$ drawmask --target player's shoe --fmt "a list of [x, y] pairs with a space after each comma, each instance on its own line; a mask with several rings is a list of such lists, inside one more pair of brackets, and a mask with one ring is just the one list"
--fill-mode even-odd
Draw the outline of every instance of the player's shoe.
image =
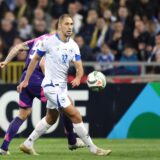
[[79, 148], [83, 148], [87, 146], [86, 145], [80, 138], [76, 138], [76, 144], [72, 145], [68, 145], [69, 150], [74, 150]]
[[25, 153], [32, 155], [39, 155], [35, 150], [34, 148], [29, 148], [22, 143], [19, 147], [19, 149]]
[[10, 152], [8, 151], [6, 151], [0, 148], [0, 155], [10, 155]]
[[109, 149], [107, 150], [100, 148], [97, 147], [97, 149], [96, 153], [93, 154], [100, 156], [105, 156], [110, 155], [112, 151]]

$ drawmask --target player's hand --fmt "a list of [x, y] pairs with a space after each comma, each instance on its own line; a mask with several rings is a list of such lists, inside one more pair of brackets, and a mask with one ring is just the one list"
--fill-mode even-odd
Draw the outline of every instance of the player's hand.
[[22, 89], [27, 87], [28, 85], [28, 81], [23, 81], [17, 86], [17, 90], [20, 94], [22, 91]]
[[80, 78], [75, 78], [71, 81], [72, 87], [72, 88], [76, 87], [80, 85]]
[[3, 68], [8, 64], [4, 61], [2, 62], [0, 62], [0, 67]]

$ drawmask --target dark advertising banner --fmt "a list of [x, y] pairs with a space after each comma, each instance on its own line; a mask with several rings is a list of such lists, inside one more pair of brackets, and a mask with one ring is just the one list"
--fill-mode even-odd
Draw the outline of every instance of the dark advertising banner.
[[[90, 135], [93, 137], [120, 138], [136, 138], [158, 137], [158, 133], [155, 135], [154, 133], [150, 132], [146, 134], [147, 131], [151, 129], [147, 124], [151, 123], [152, 128], [157, 129], [157, 123], [156, 119], [160, 114], [160, 107], [156, 104], [160, 103], [159, 92], [160, 94], [159, 84], [154, 83], [152, 84], [108, 84], [104, 90], [100, 92], [95, 92], [88, 90], [88, 87], [84, 84], [77, 88], [72, 89], [69, 85], [69, 93], [76, 106], [82, 115], [85, 126], [89, 131]], [[11, 120], [17, 115], [19, 107], [18, 108], [19, 95], [16, 90], [16, 85], [0, 85], [0, 137], [4, 136], [4, 134]], [[45, 104], [42, 104], [39, 100], [35, 99], [33, 104], [31, 116], [26, 121], [20, 129], [18, 136], [25, 137], [29, 135], [36, 125], [40, 119], [45, 116]], [[44, 136], [47, 137], [61, 137], [65, 136], [62, 123], [60, 117], [54, 126], [50, 128]], [[140, 123], [143, 130], [137, 129], [139, 126]]]

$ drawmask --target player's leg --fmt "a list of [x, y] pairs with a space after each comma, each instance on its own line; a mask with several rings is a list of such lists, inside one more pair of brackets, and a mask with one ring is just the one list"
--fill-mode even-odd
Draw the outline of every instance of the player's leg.
[[[61, 112], [61, 114], [59, 115], [61, 115], [64, 128], [64, 131], [67, 137], [68, 141], [68, 145], [70, 146], [71, 144], [71, 146], [76, 144], [76, 136], [73, 130], [73, 125], [71, 121], [66, 115]], [[73, 104], [72, 100], [71, 103]]]
[[[33, 131], [29, 136], [20, 146], [20, 150], [28, 154], [34, 155], [38, 155], [39, 154], [35, 151], [34, 146], [35, 141], [49, 129], [56, 121], [57, 120], [56, 117], [58, 118], [57, 115], [57, 110], [53, 109], [47, 109], [47, 113], [45, 117], [38, 123]], [[68, 130], [67, 133], [66, 132], [69, 143], [69, 149], [73, 150], [74, 149], [81, 148], [86, 146], [80, 139], [76, 138], [75, 133], [73, 133], [73, 127], [72, 123], [68, 117], [64, 115], [63, 114], [63, 119], [64, 123], [67, 123], [67, 125], [65, 125], [65, 130]]]
[[30, 107], [32, 104], [32, 100], [34, 100], [30, 97], [29, 97], [27, 92], [25, 88], [20, 95], [20, 99], [19, 103], [20, 107], [18, 116], [12, 120], [12, 121], [9, 126], [4, 138], [2, 145], [1, 144], [0, 154], [7, 154], [8, 152], [7, 153], [9, 146], [9, 145], [12, 139], [14, 138], [18, 131], [20, 127], [26, 119], [27, 119], [31, 112], [31, 107]]
[[[45, 95], [50, 102], [54, 104], [52, 105], [56, 105], [59, 110], [61, 109], [64, 113], [64, 114], [68, 116], [72, 122], [75, 130], [77, 134], [89, 148], [90, 152], [91, 152], [97, 155], [107, 155], [111, 153], [111, 150], [104, 150], [97, 147], [92, 141], [92, 140], [84, 126], [82, 119], [82, 118], [79, 112], [74, 106], [71, 102], [67, 94], [67, 88], [61, 90], [61, 88], [50, 87], [46, 88], [48, 87], [44, 88]], [[56, 92], [53, 94], [54, 90]], [[57, 94], [57, 90], [59, 91]]]
[[10, 153], [8, 151], [9, 145], [12, 139], [14, 138], [18, 131], [20, 127], [30, 114], [31, 112], [31, 108], [27, 108], [29, 109], [21, 109], [19, 110], [19, 114], [16, 118], [15, 117], [12, 121], [9, 126], [4, 138], [3, 142], [1, 146], [0, 155], [2, 154], [6, 154]]
[[[84, 142], [88, 147], [90, 151], [91, 152], [97, 155], [109, 155], [111, 152], [111, 150], [104, 150], [100, 148], [99, 148], [94, 144], [85, 127], [84, 126], [81, 115], [80, 115], [79, 111], [75, 108], [73, 104], [69, 102], [69, 99], [67, 103], [67, 98], [65, 98], [65, 96], [66, 95], [62, 95], [65, 99], [66, 103], [60, 102], [59, 103], [64, 106], [62, 110], [63, 110], [63, 111], [71, 120], [73, 124], [75, 130], [77, 134]], [[60, 94], [60, 98], [61, 100], [61, 96]]]
[[[39, 154], [35, 152], [34, 146], [34, 142], [50, 128], [56, 121], [58, 117], [58, 112], [52, 104], [48, 101], [47, 104], [47, 111], [46, 115], [36, 126], [34, 130], [24, 142], [20, 146], [20, 150], [28, 154], [37, 155]], [[63, 116], [63, 122], [68, 124], [64, 125], [66, 130], [68, 130], [68, 135], [70, 135], [66, 137], [68, 137], [68, 141], [71, 143], [72, 140], [73, 144], [71, 145], [70, 143], [69, 148], [71, 149], [75, 149], [84, 147], [85, 145], [80, 139], [76, 139], [76, 137], [74, 133], [73, 132], [73, 127], [72, 123], [69, 118], [64, 115]], [[71, 135], [70, 133], [71, 131]]]
[[30, 88], [32, 91], [32, 87], [31, 89], [29, 85], [28, 87], [24, 88], [20, 94], [19, 97], [19, 107], [20, 105], [19, 113], [17, 117], [13, 119], [9, 126], [4, 138], [4, 140], [1, 146], [0, 154], [7, 154], [8, 148], [11, 141], [14, 137], [18, 131], [18, 130], [23, 123], [28, 117], [31, 113], [31, 108], [33, 100], [34, 97], [30, 94]]
[[34, 142], [50, 128], [57, 120], [59, 113], [55, 107], [50, 105], [52, 105], [48, 100], [47, 105], [47, 109], [46, 116], [39, 122], [38, 123], [33, 131], [25, 141], [20, 146], [20, 150], [21, 150], [26, 153], [28, 154], [37, 155], [39, 155], [35, 152], [34, 147]]
[[[61, 115], [64, 127], [65, 132], [68, 140], [68, 143], [69, 149], [73, 150], [71, 149], [81, 148], [85, 146], [85, 145], [80, 139], [76, 139], [76, 136], [74, 132], [73, 131], [73, 125], [70, 119], [62, 113]], [[55, 121], [54, 118], [54, 113], [51, 112], [53, 111], [49, 111], [48, 113], [47, 111], [46, 118], [43, 118], [38, 124], [36, 128], [37, 128], [38, 131], [38, 127], [41, 126], [41, 133], [38, 134], [42, 134], [41, 135], [47, 131], [52, 125], [52, 123], [53, 125]], [[37, 91], [34, 92], [37, 93], [36, 96], [38, 98], [43, 102], [46, 102], [47, 100], [45, 96], [44, 95], [43, 89], [41, 88], [35, 88]], [[47, 109], [51, 109], [51, 110], [56, 108], [56, 105], [54, 105], [49, 102], [47, 102]], [[34, 137], [36, 137], [36, 132], [32, 132]], [[71, 103], [73, 104], [72, 100]], [[42, 127], [43, 125], [43, 129]], [[38, 91], [39, 90], [41, 91]], [[42, 132], [43, 130], [43, 133]]]
[[[74, 149], [86, 147], [86, 146], [83, 141], [79, 138], [76, 137], [76, 135], [73, 130], [73, 126], [72, 122], [66, 115], [61, 112], [60, 116], [61, 115], [64, 128], [64, 131], [67, 137], [68, 141], [68, 147], [70, 150], [74, 150]], [[73, 105], [73, 101], [70, 99], [72, 105]]]
[[32, 148], [35, 141], [42, 135], [57, 121], [59, 113], [56, 109], [47, 109], [47, 112], [45, 117], [40, 121], [39, 121], [34, 130], [25, 141], [24, 144], [26, 146], [29, 148]]
[[[46, 115], [36, 126], [34, 130], [30, 135], [25, 141], [24, 143], [20, 145], [20, 149], [25, 152], [29, 154], [32, 154], [37, 155], [37, 153], [35, 151], [33, 146], [35, 141], [36, 140], [48, 130], [55, 122], [57, 118], [57, 111], [53, 110], [57, 107], [48, 101], [47, 104], [47, 111]], [[77, 138], [76, 137], [74, 132], [73, 131], [73, 125], [70, 119], [62, 113], [63, 114], [61, 114], [64, 126], [64, 129], [68, 139], [68, 146], [70, 150], [74, 149], [81, 148], [86, 146], [81, 139]], [[34, 92], [36, 97], [39, 98], [42, 102], [46, 102], [47, 100], [45, 96], [44, 95], [43, 89], [39, 87], [34, 87]], [[71, 103], [73, 104], [72, 100]]]
[[33, 131], [25, 141], [23, 144], [29, 149], [32, 149], [33, 147], [34, 141], [37, 139], [49, 129], [52, 125], [53, 124], [54, 124], [57, 118], [58, 114], [58, 112], [54, 109], [56, 108], [52, 108], [51, 104], [48, 100], [48, 103], [47, 100], [45, 96], [44, 95], [43, 89], [42, 89], [40, 85], [38, 86], [34, 86], [34, 96], [38, 98], [42, 103], [46, 103], [47, 101], [47, 105], [46, 108], [47, 106], [46, 116], [40, 120]]
[[73, 126], [72, 122], [65, 114], [61, 113], [61, 115], [64, 127], [64, 131], [67, 137], [68, 141], [68, 147], [70, 150], [74, 150], [74, 149], [86, 147], [85, 143], [79, 138], [76, 137], [76, 135], [73, 130]]

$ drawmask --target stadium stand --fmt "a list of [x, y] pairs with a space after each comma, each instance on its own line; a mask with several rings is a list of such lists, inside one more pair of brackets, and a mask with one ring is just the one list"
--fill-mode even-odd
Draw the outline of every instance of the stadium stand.
[[[64, 13], [70, 13], [74, 20], [74, 32], [73, 37], [79, 46], [82, 54], [82, 59], [85, 63], [85, 76], [94, 69], [102, 71], [107, 77], [113, 77], [123, 75], [122, 79], [115, 80], [115, 82], [124, 81], [124, 77], [128, 76], [131, 77], [140, 77], [149, 80], [145, 77], [150, 77], [150, 73], [155, 80], [160, 72], [158, 64], [160, 57], [160, 9], [158, 0], [87, 0], [89, 1], [81, 0], [37, 0], [33, 1], [25, 0], [0, 0], [0, 61], [4, 60], [10, 49], [15, 45], [24, 41], [34, 38], [43, 34], [55, 31], [55, 25], [58, 17]], [[18, 81], [24, 65], [23, 62], [26, 57], [23, 52], [13, 60], [16, 62], [10, 64], [7, 68], [1, 71], [0, 75], [1, 83], [17, 83]], [[70, 72], [71, 78], [74, 72], [71, 68]], [[126, 82], [130, 81], [130, 78], [126, 78]], [[134, 63], [134, 65], [129, 65], [129, 63]]]

